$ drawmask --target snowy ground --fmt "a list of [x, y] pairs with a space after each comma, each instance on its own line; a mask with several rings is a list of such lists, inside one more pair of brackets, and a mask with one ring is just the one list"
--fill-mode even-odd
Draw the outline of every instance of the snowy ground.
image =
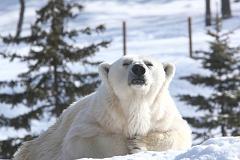
[[[193, 146], [193, 147], [187, 150], [175, 151], [172, 150], [163, 152], [151, 152], [153, 151], [142, 152], [135, 154], [123, 156], [116, 156], [114, 157], [101, 159], [101, 160], [240, 160], [240, 137], [222, 137], [220, 138], [213, 138], [206, 141], [200, 145]], [[100, 159], [84, 158], [80, 159], [78, 160], [100, 160]]]
[[[216, 138], [210, 139], [204, 142], [203, 144], [195, 146], [185, 151], [176, 151], [156, 152], [141, 152], [136, 154], [123, 156], [118, 156], [110, 158], [106, 158], [103, 160], [240, 160], [240, 137], [224, 137], [220, 138]], [[86, 158], [85, 158], [81, 160], [90, 160]]]
[[[187, 17], [191, 16], [193, 20], [193, 46], [194, 50], [207, 48], [206, 41], [210, 39], [205, 35], [206, 29], [204, 26], [204, 9], [205, 5], [203, 0], [133, 0], [129, 1], [121, 0], [82, 0], [85, 9], [81, 16], [74, 22], [68, 24], [68, 28], [75, 27], [94, 26], [103, 23], [107, 26], [107, 32], [103, 35], [86, 38], [89, 42], [101, 39], [110, 39], [112, 42], [109, 48], [101, 50], [93, 59], [111, 62], [122, 56], [122, 47], [121, 24], [124, 19], [127, 23], [128, 47], [128, 54], [146, 55], [158, 58], [161, 61], [168, 61], [176, 64], [176, 75], [171, 85], [170, 90], [173, 96], [186, 93], [202, 93], [208, 91], [208, 89], [193, 86], [178, 78], [193, 73], [199, 72], [206, 73], [200, 67], [200, 63], [189, 58], [188, 51]], [[14, 33], [18, 16], [19, 9], [18, 0], [1, 1], [0, 8], [0, 35], [6, 35], [10, 33]], [[0, 79], [10, 79], [16, 76], [20, 72], [26, 69], [25, 65], [17, 63], [9, 63], [8, 61], [0, 59]], [[30, 24], [34, 21], [35, 11], [47, 1], [43, 1], [27, 0], [26, 16], [24, 22], [24, 30], [23, 34], [27, 34]], [[232, 6], [233, 14], [233, 18], [224, 21], [223, 26], [224, 30], [230, 30], [240, 25], [240, 3], [235, 3]], [[0, 114], [4, 113], [7, 116], [12, 117], [28, 111], [25, 107], [19, 107], [12, 110], [0, 103]], [[22, 136], [27, 132], [23, 130], [16, 132], [12, 129], [0, 128], [0, 139], [5, 139], [10, 136]], [[193, 109], [181, 102], [175, 97], [178, 108], [183, 115], [196, 115]], [[47, 119], [41, 123], [33, 121], [33, 132], [39, 132], [47, 129], [48, 126], [54, 122], [54, 119], [49, 123]], [[232, 43], [237, 44], [240, 38], [240, 30], [237, 30], [232, 36]], [[21, 46], [14, 49], [14, 47], [8, 48], [20, 51], [23, 54], [27, 54], [28, 46]], [[212, 0], [212, 10], [213, 16], [216, 12], [216, 3], [220, 0]], [[86, 40], [84, 36], [84, 39], [79, 39], [79, 45], [83, 45]], [[70, 0], [74, 2], [79, 0]]]

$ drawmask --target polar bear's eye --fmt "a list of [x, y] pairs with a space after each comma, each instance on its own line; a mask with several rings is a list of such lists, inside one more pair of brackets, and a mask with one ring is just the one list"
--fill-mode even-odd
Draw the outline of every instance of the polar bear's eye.
[[146, 66], [151, 67], [154, 65], [150, 62], [146, 61], [144, 62]]
[[124, 65], [122, 66], [127, 66], [131, 64], [127, 62], [126, 62], [122, 64]]
[[123, 66], [129, 66], [131, 63], [131, 61], [125, 61], [124, 63], [123, 61]]

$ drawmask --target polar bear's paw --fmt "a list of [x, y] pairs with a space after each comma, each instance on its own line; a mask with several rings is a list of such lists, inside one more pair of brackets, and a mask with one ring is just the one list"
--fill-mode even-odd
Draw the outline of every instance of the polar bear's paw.
[[128, 139], [128, 150], [130, 154], [137, 153], [143, 151], [161, 151], [171, 149], [173, 145], [173, 133], [175, 133], [170, 131], [168, 132], [153, 132], [149, 133], [145, 136], [135, 136], [131, 138]]
[[147, 149], [146, 145], [142, 139], [144, 138], [141, 136], [135, 136], [131, 138], [128, 138], [128, 142], [127, 145], [128, 143], [128, 148], [129, 154], [132, 154], [137, 153], [143, 151], [147, 151]]

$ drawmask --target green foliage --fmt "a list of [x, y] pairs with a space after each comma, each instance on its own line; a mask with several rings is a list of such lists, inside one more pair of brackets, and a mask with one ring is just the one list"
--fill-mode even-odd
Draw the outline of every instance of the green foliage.
[[81, 47], [74, 45], [82, 35], [89, 36], [95, 33], [99, 34], [105, 31], [105, 28], [102, 24], [94, 28], [87, 27], [82, 29], [71, 29], [66, 28], [66, 22], [75, 19], [83, 9], [81, 5], [74, 3], [64, 3], [64, 0], [51, 0], [37, 12], [37, 17], [35, 23], [31, 26], [30, 35], [19, 37], [14, 37], [10, 35], [2, 38], [3, 43], [8, 46], [24, 44], [30, 46], [29, 54], [2, 52], [0, 56], [11, 61], [17, 60], [27, 65], [28, 70], [18, 74], [17, 79], [9, 81], [0, 81], [0, 102], [2, 106], [6, 105], [10, 107], [19, 107], [19, 105], [23, 105], [29, 108], [29, 112], [10, 118], [0, 114], [0, 127], [12, 127], [17, 130], [24, 129], [30, 133], [24, 138], [11, 138], [0, 143], [2, 158], [10, 158], [16, 149], [26, 137], [31, 137], [31, 124], [32, 120], [42, 120], [46, 114], [51, 117], [58, 117], [66, 107], [80, 97], [93, 92], [99, 83], [98, 74], [95, 67], [101, 62], [91, 62], [89, 58], [93, 56], [102, 47], [107, 47], [110, 41], [103, 41], [93, 44], [85, 45]]
[[220, 21], [217, 21], [215, 31], [209, 31], [208, 34], [210, 36], [215, 40], [209, 42], [210, 47], [209, 51], [200, 51], [196, 52], [201, 56], [202, 63], [202, 67], [210, 73], [206, 75], [197, 74], [193, 74], [182, 78], [190, 82], [191, 84], [211, 88], [210, 94], [209, 96], [203, 95], [180, 95], [180, 100], [184, 101], [187, 104], [193, 106], [196, 111], [201, 113], [201, 116], [187, 117], [186, 118], [194, 129], [195, 138], [202, 140], [218, 135], [225, 136], [236, 135], [240, 136], [240, 123], [239, 119], [240, 115], [240, 53], [239, 47], [230, 47], [229, 42], [229, 33], [222, 33], [221, 30]]

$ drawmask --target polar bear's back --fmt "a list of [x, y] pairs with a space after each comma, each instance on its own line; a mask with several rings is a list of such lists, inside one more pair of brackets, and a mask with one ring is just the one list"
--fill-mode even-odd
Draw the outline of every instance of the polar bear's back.
[[42, 134], [37, 138], [33, 140], [26, 142], [23, 143], [23, 144], [18, 150], [14, 156], [13, 160], [31, 160], [35, 159], [40, 160], [45, 160], [49, 159], [54, 160], [61, 160], [61, 152], [63, 140], [69, 129], [75, 117], [79, 111], [89, 99], [91, 95], [90, 95], [86, 97], [85, 98], [78, 101], [69, 106], [62, 114], [54, 125], [50, 127], [47, 131]]

